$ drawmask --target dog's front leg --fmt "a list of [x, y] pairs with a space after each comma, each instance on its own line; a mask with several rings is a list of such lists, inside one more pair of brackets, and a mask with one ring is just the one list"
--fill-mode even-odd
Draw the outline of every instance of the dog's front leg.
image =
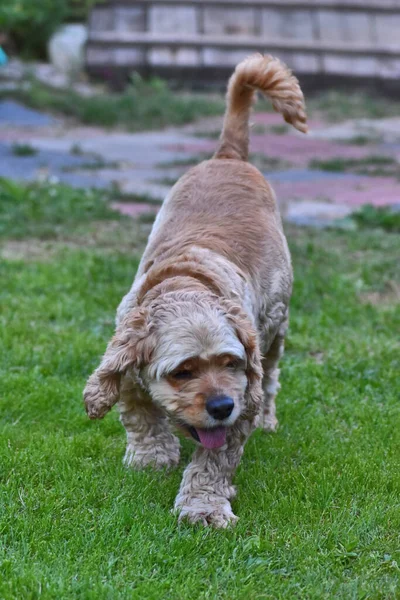
[[178, 438], [172, 432], [167, 418], [158, 407], [153, 404], [150, 397], [127, 379], [122, 382], [120, 399], [118, 404], [120, 412], [120, 419], [127, 432], [127, 445], [124, 462], [127, 466], [140, 469], [150, 466], [157, 469], [175, 467], [179, 462], [180, 451]]
[[245, 420], [237, 424], [228, 432], [226, 445], [218, 449], [209, 450], [201, 446], [197, 448], [190, 463], [184, 472], [180, 490], [175, 502], [175, 508], [179, 514], [179, 520], [186, 520], [192, 523], [199, 522], [206, 526], [211, 524], [215, 527], [224, 528], [231, 524], [235, 524], [238, 519], [233, 513], [231, 508], [230, 499], [234, 497], [236, 492], [235, 488], [232, 484], [232, 478], [242, 455], [245, 442], [254, 427], [252, 422]]

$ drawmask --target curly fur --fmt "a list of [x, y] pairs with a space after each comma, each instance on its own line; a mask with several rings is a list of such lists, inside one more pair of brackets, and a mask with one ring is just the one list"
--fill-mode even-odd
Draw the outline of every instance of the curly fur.
[[244, 160], [248, 158], [249, 123], [250, 109], [255, 95], [255, 91], [258, 90], [271, 99], [274, 109], [283, 115], [285, 120], [303, 133], [307, 133], [306, 116], [303, 94], [297, 80], [286, 66], [278, 59], [268, 55], [254, 54], [238, 64], [228, 84], [227, 99], [227, 109], [224, 122], [220, 145], [215, 155], [216, 158], [236, 158]]
[[[179, 459], [179, 442], [172, 430], [176, 428], [189, 437], [197, 431], [198, 446], [185, 472], [175, 505], [181, 519], [222, 528], [237, 521], [229, 502], [235, 494], [232, 478], [247, 439], [258, 424], [268, 431], [276, 430], [275, 397], [279, 387], [279, 364], [288, 322], [288, 307], [292, 286], [292, 273], [289, 253], [273, 191], [262, 175], [246, 161], [248, 150], [248, 119], [255, 88], [271, 98], [275, 108], [299, 130], [306, 132], [304, 100], [297, 80], [281, 62], [269, 56], [253, 55], [238, 65], [228, 85], [227, 110], [219, 147], [213, 159], [202, 163], [185, 174], [172, 189], [158, 215], [132, 287], [118, 307], [116, 329], [99, 366], [89, 379], [84, 392], [86, 409], [90, 418], [101, 418], [118, 402], [121, 421], [127, 432], [126, 464], [138, 469], [151, 465], [157, 468], [177, 466]], [[222, 420], [208, 411], [208, 400], [222, 395], [233, 400], [232, 412]], [[218, 443], [207, 442], [214, 436]]]

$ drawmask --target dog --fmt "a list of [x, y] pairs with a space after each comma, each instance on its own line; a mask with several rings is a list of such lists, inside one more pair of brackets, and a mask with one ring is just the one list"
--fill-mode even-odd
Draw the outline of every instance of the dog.
[[291, 260], [273, 190], [259, 171], [248, 162], [249, 118], [256, 89], [271, 99], [274, 108], [286, 121], [302, 132], [307, 132], [304, 98], [297, 79], [278, 58], [255, 54], [239, 63], [229, 81], [226, 110], [219, 145], [213, 157], [192, 168], [177, 181], [166, 198], [156, 219], [132, 287], [117, 309], [116, 329], [99, 366], [89, 378], [84, 391], [84, 400], [89, 418], [101, 418], [118, 402], [120, 419], [127, 432], [126, 466], [172, 468], [179, 463], [179, 441], [173, 431], [177, 429], [194, 440], [197, 446], [191, 461], [185, 470], [175, 505], [180, 520], [223, 528], [238, 521], [229, 503], [236, 493], [231, 480], [240, 460], [246, 440], [258, 425], [268, 432], [276, 430], [275, 397], [280, 386], [278, 363], [283, 352], [292, 286]]

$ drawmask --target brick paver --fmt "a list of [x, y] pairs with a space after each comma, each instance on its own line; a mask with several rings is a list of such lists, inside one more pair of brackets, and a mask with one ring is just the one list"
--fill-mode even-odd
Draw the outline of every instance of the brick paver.
[[[33, 111], [11, 101], [2, 101], [0, 105], [0, 176], [29, 180], [49, 176], [77, 187], [119, 188], [121, 193], [141, 197], [140, 201], [115, 202], [113, 206], [123, 213], [134, 217], [155, 212], [154, 200], [161, 202], [176, 179], [199, 159], [213, 154], [217, 141], [207, 136], [206, 131], [214, 131], [209, 127], [192, 125], [177, 129], [136, 133], [111, 132], [95, 127], [71, 127], [44, 114]], [[350, 121], [332, 126], [320, 121], [310, 121], [310, 135], [305, 136], [284, 125], [280, 115], [273, 113], [256, 113], [252, 119], [254, 131], [251, 136], [250, 147], [265, 175], [273, 185], [286, 218], [294, 222], [323, 226], [350, 213], [363, 204], [400, 206], [400, 185], [397, 172], [380, 173], [378, 177], [357, 174], [348, 169], [344, 172], [329, 172], [313, 168], [312, 161], [336, 159], [360, 160], [383, 155], [400, 161], [400, 119]], [[19, 156], [12, 147], [17, 143], [29, 144], [38, 151], [32, 156]], [[209, 124], [217, 131], [221, 128], [221, 119], [213, 119]], [[358, 135], [369, 137], [370, 143], [357, 145]], [[142, 200], [147, 197], [153, 201], [151, 205]], [[392, 164], [392, 170], [396, 171], [396, 164]]]

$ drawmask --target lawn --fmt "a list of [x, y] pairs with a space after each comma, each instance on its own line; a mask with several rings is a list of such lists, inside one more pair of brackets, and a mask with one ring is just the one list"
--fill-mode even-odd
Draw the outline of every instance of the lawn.
[[[107, 90], [98, 91], [94, 95], [86, 96], [82, 95], [72, 88], [53, 88], [32, 77], [14, 90], [0, 90], [0, 99], [13, 98], [35, 109], [51, 113], [58, 117], [67, 117], [71, 123], [101, 126], [107, 128], [120, 128], [125, 131], [138, 131], [163, 128], [169, 126], [180, 126], [203, 117], [222, 116], [225, 110], [224, 89], [211, 92], [178, 91], [170, 89], [165, 81], [155, 78], [148, 80], [141, 78], [138, 74], [134, 74], [124, 91], [118, 93]], [[339, 122], [351, 118], [364, 119], [386, 118], [398, 115], [398, 102], [376, 95], [370, 95], [353, 91], [347, 92], [335, 92], [331, 91], [312, 95], [307, 100], [308, 117], [329, 122]], [[381, 140], [370, 135], [358, 135], [350, 141], [362, 145]], [[269, 130], [276, 134], [284, 134], [288, 129], [286, 125], [275, 125]], [[257, 105], [259, 110], [273, 110], [271, 103], [263, 101]], [[206, 133], [201, 137], [219, 138], [220, 133], [219, 129]], [[265, 133], [264, 128], [256, 125], [253, 129], [253, 133]], [[15, 149], [16, 153], [25, 154], [30, 151], [25, 147]]]
[[249, 442], [236, 477], [239, 492], [233, 508], [240, 519], [236, 529], [223, 531], [179, 525], [170, 510], [193, 445], [184, 439], [181, 465], [176, 472], [131, 472], [122, 466], [125, 438], [116, 410], [100, 422], [89, 422], [82, 406], [82, 389], [113, 329], [114, 310], [131, 283], [148, 227], [120, 218], [108, 208], [106, 197], [46, 184], [27, 189], [0, 182], [0, 221], [13, 210], [13, 217], [1, 231], [1, 333], [2, 339], [0, 419], [0, 599], [108, 600], [149, 599], [213, 600], [322, 599], [395, 599], [400, 597], [400, 527], [399, 292], [400, 272], [398, 235], [373, 228], [356, 231], [323, 231], [287, 228], [296, 276], [287, 349], [282, 364], [282, 387], [278, 401], [279, 431], [274, 436], [256, 432]]
[[129, 84], [122, 93], [113, 93], [109, 91], [102, 91], [88, 97], [81, 95], [73, 89], [59, 89], [45, 85], [38, 80], [32, 79], [23, 86], [15, 90], [0, 91], [0, 99], [12, 97], [35, 109], [50, 112], [58, 116], [67, 117], [78, 123], [108, 127], [121, 127], [126, 131], [137, 131], [182, 125], [203, 117], [222, 115], [225, 108], [225, 103], [221, 95], [171, 91], [165, 82], [159, 79], [144, 80], [136, 73]]

